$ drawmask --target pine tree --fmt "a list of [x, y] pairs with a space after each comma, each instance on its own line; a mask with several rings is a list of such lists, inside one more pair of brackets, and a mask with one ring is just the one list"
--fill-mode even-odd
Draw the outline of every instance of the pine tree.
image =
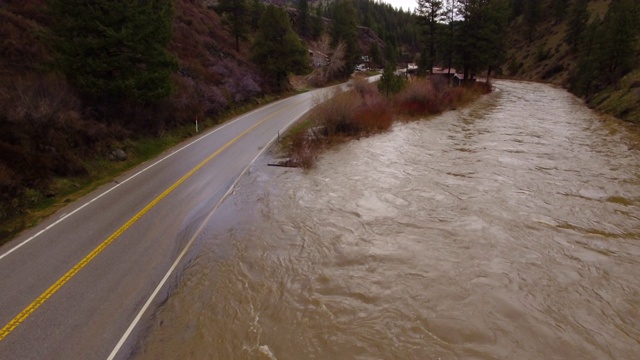
[[503, 37], [507, 22], [507, 3], [503, 0], [460, 0], [459, 13], [462, 17], [461, 30], [459, 45], [460, 59], [464, 69], [464, 80], [469, 79], [475, 73], [491, 68], [499, 63], [504, 55]]
[[637, 43], [637, 36], [640, 32], [640, 26], [638, 9], [640, 6], [633, 0], [614, 0], [604, 18], [603, 28], [605, 40], [603, 45], [603, 49], [606, 53], [605, 61], [607, 70], [612, 82], [620, 78], [628, 72], [637, 61], [635, 44]]
[[310, 59], [306, 47], [291, 27], [291, 23], [287, 14], [283, 9], [270, 5], [268, 5], [261, 19], [258, 31], [255, 36], [252, 46], [252, 60], [262, 71], [265, 76], [275, 85], [278, 90], [282, 90], [288, 86], [288, 73], [302, 74], [310, 71]]
[[526, 25], [527, 39], [531, 42], [535, 33], [537, 25], [542, 19], [542, 2], [539, 0], [526, 0], [524, 3], [524, 11], [523, 15], [525, 24]]
[[391, 63], [385, 67], [385, 68], [378, 84], [379, 89], [388, 99], [391, 94], [395, 94], [401, 91], [405, 86], [406, 82], [403, 76], [397, 75], [396, 76], [395, 71], [396, 65]]
[[423, 36], [426, 43], [421, 58], [421, 66], [426, 64], [426, 69], [422, 66], [421, 67], [424, 73], [427, 69], [430, 74], [433, 71], [435, 52], [436, 39], [437, 35], [436, 31], [438, 21], [442, 20], [444, 8], [441, 0], [417, 0], [417, 7], [416, 12], [419, 18], [419, 22], [423, 28]]
[[587, 7], [588, 1], [586, 0], [575, 0], [574, 3], [570, 9], [567, 22], [567, 36], [566, 34], [565, 42], [569, 45], [576, 51], [578, 50], [581, 37], [582, 34], [586, 28], [589, 20], [589, 12]]
[[598, 91], [603, 87], [616, 82], [630, 71], [637, 60], [635, 53], [637, 38], [640, 31], [638, 16], [640, 5], [633, 0], [614, 0], [608, 10], [603, 21], [595, 20], [588, 25], [586, 29], [581, 35], [578, 47], [576, 67], [572, 74], [571, 83], [572, 91], [588, 98], [593, 93]]
[[448, 32], [446, 38], [446, 59], [447, 63], [448, 73], [450, 73], [453, 62], [453, 55], [455, 51], [455, 46], [454, 42], [455, 38], [455, 31], [456, 15], [459, 10], [458, 5], [458, 0], [446, 0], [445, 5], [444, 14], [445, 12], [445, 21], [448, 25]]
[[322, 34], [324, 31], [324, 23], [322, 15], [322, 10], [320, 6], [317, 6], [315, 12], [313, 19], [312, 17], [311, 28], [312, 38], [315, 40], [319, 39]]
[[394, 36], [388, 36], [385, 42], [384, 52], [384, 56], [387, 66], [390, 64], [396, 65], [398, 56], [397, 51], [397, 41]]
[[55, 21], [52, 27], [52, 46], [56, 52], [58, 67], [80, 90], [86, 96], [103, 103], [114, 103], [126, 99], [133, 102], [146, 103], [158, 101], [168, 96], [172, 90], [170, 75], [177, 67], [177, 61], [167, 51], [167, 46], [172, 36], [173, 12], [173, 0], [96, 0], [92, 1], [72, 0], [53, 0], [49, 2], [51, 13]]
[[587, 97], [590, 95], [594, 84], [598, 81], [602, 74], [601, 60], [603, 55], [601, 50], [603, 46], [604, 39], [601, 25], [597, 20], [588, 25], [583, 33], [579, 42], [578, 53], [576, 67], [572, 75], [571, 84], [571, 90], [578, 95], [583, 95]]
[[249, 8], [249, 17], [250, 27], [252, 31], [256, 31], [258, 28], [260, 19], [265, 9], [265, 4], [260, 0], [251, 0]]
[[332, 38], [333, 46], [336, 46], [340, 41], [344, 42], [347, 48], [345, 58], [346, 65], [342, 74], [344, 78], [351, 75], [360, 56], [360, 52], [358, 46], [358, 39], [357, 18], [356, 11], [352, 2], [347, 0], [340, 0], [334, 4], [332, 18], [333, 21], [330, 33]]
[[245, 39], [248, 33], [249, 28], [247, 25], [250, 19], [249, 14], [249, 7], [246, 0], [219, 0], [216, 10], [219, 13], [223, 16], [223, 21], [230, 27], [230, 31], [235, 40], [236, 51], [239, 51], [239, 43], [241, 39]]
[[557, 21], [563, 20], [565, 18], [567, 10], [568, 4], [568, 0], [553, 0], [552, 4], [554, 16]]
[[377, 67], [381, 66], [384, 62], [383, 61], [381, 52], [379, 47], [377, 43], [374, 42], [371, 46], [370, 51], [370, 55], [372, 63]]
[[307, 37], [309, 34], [309, 6], [307, 0], [298, 0], [298, 22], [299, 22], [298, 26], [300, 33], [302, 37]]

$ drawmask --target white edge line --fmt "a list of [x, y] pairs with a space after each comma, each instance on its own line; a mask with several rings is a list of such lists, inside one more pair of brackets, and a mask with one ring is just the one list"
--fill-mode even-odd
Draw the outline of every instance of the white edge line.
[[122, 181], [117, 184], [103, 193], [97, 196], [68, 214], [65, 214], [56, 221], [20, 243], [0, 256], [0, 260], [1, 260], [28, 243], [60, 223], [69, 217], [73, 215], [127, 182], [150, 169], [165, 160], [215, 133], [232, 124], [258, 111], [266, 109], [291, 98], [287, 98], [282, 100], [275, 102], [242, 115], [234, 120], [214, 129], [200, 137], [195, 139], [182, 147], [141, 170], [125, 180]]
[[[133, 330], [136, 326], [147, 309], [151, 304], [159, 292], [187, 252], [195, 240], [200, 234], [211, 218], [224, 201], [233, 191], [239, 181], [260, 156], [269, 148], [278, 137], [277, 135], [269, 141], [252, 161], [248, 164], [211, 211], [191, 238], [162, 279], [133, 320], [130, 325], [112, 351], [107, 360], [113, 360]], [[301, 118], [305, 114], [310, 110], [308, 109], [302, 113], [286, 125], [279, 131], [286, 131], [290, 126]]]

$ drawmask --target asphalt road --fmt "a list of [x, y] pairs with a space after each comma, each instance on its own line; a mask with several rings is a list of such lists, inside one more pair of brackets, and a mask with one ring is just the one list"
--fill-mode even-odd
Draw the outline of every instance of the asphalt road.
[[275, 102], [224, 124], [140, 166], [64, 209], [32, 229], [0, 248], [0, 332], [0, 359], [123, 359], [127, 358], [149, 312], [166, 298], [170, 286], [189, 256], [189, 247], [192, 241], [207, 231], [207, 223], [238, 179], [278, 133], [309, 110], [318, 94], [319, 90]]

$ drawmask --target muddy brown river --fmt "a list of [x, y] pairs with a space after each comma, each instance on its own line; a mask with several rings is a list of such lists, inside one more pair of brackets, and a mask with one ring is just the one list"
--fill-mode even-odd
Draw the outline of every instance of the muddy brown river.
[[601, 118], [564, 90], [541, 84], [497, 80], [494, 92], [468, 107], [426, 120], [397, 125], [388, 133], [351, 142], [324, 153], [313, 171], [267, 167], [268, 157], [260, 160], [214, 216], [166, 300], [150, 318], [131, 358], [140, 359], [640, 359], [640, 132], [633, 127]]

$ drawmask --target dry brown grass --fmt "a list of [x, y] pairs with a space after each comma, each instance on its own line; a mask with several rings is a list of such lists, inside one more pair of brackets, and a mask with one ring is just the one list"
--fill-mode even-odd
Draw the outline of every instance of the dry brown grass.
[[418, 79], [409, 83], [395, 98], [394, 102], [396, 111], [403, 115], [416, 116], [438, 113], [442, 111], [442, 106], [440, 102], [440, 94], [436, 93], [430, 80], [425, 78], [426, 79]]
[[432, 82], [428, 79], [421, 79], [413, 82], [393, 100], [393, 107], [378, 91], [377, 87], [363, 79], [354, 79], [351, 90], [344, 92], [335, 90], [328, 99], [321, 101], [312, 109], [307, 118], [308, 123], [297, 127], [290, 134], [290, 139], [286, 145], [289, 156], [287, 165], [301, 167], [307, 169], [313, 167], [319, 153], [332, 144], [350, 139], [387, 131], [392, 127], [396, 113], [407, 116], [424, 116], [455, 108], [476, 99], [481, 95], [491, 91], [490, 83], [479, 82], [466, 86], [453, 88], [442, 82]]
[[406, 88], [395, 97], [394, 102], [394, 111], [401, 115], [412, 117], [421, 117], [440, 113], [448, 110], [455, 109], [460, 106], [473, 100], [483, 94], [491, 92], [491, 84], [484, 82], [477, 82], [461, 87], [450, 87], [439, 78], [427, 78], [416, 80], [408, 84]]
[[312, 109], [309, 115], [313, 123], [314, 127], [318, 127], [322, 128], [325, 136], [330, 137], [340, 134], [347, 134], [351, 133], [352, 123], [352, 119], [362, 102], [361, 98], [356, 92], [352, 91], [343, 92], [339, 90], [335, 90], [330, 98], [320, 103]]
[[379, 93], [376, 86], [369, 83], [365, 80], [356, 80], [353, 84], [353, 89], [345, 92], [335, 90], [329, 98], [320, 102], [311, 111], [308, 116], [308, 126], [302, 130], [297, 129], [288, 145], [289, 165], [302, 167], [306, 169], [313, 167], [318, 154], [325, 148], [331, 144], [350, 139], [382, 132], [390, 129], [393, 123], [393, 115], [389, 104]]

